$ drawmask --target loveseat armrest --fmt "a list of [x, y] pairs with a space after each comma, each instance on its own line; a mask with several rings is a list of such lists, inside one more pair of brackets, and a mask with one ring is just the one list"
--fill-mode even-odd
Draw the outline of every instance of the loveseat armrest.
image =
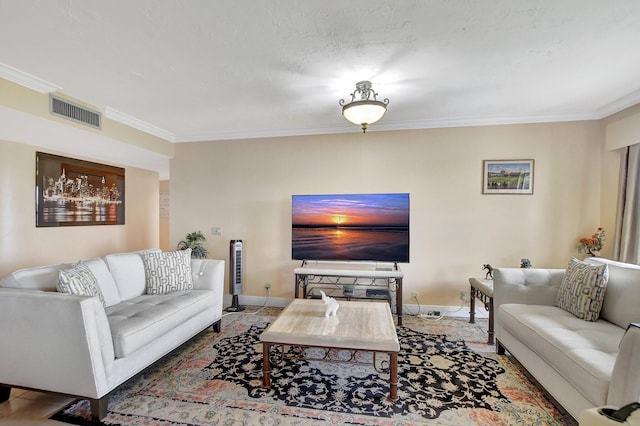
[[493, 272], [493, 278], [494, 308], [497, 313], [500, 304], [513, 303], [535, 305], [554, 305], [556, 296], [563, 279], [565, 270], [561, 269], [519, 268], [496, 268]]
[[24, 387], [95, 398], [100, 398], [110, 390], [109, 374], [113, 367], [114, 355], [110, 329], [104, 308], [97, 297], [76, 296], [33, 290], [0, 288], [0, 361], [0, 383], [11, 386]]
[[224, 295], [224, 285], [225, 261], [223, 260], [207, 259], [191, 259], [191, 269], [194, 285], [194, 289], [199, 290], [210, 290], [215, 291], [217, 294]]
[[619, 352], [615, 362], [610, 383], [607, 401], [608, 405], [622, 406], [630, 402], [640, 401], [640, 323], [632, 323], [628, 327], [619, 345]]

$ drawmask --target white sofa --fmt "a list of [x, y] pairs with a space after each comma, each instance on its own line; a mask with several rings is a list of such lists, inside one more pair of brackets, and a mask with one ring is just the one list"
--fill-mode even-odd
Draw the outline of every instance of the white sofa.
[[68, 295], [56, 291], [59, 270], [71, 268], [73, 263], [24, 269], [15, 272], [0, 281], [0, 396], [0, 402], [9, 398], [11, 386], [55, 392], [90, 399], [93, 417], [100, 419], [106, 415], [109, 392], [211, 325], [219, 332], [223, 308], [224, 260], [183, 259], [184, 271], [190, 272], [194, 289], [163, 294], [147, 294], [145, 266], [142, 251], [110, 255], [83, 261], [95, 277], [104, 299], [104, 305], [98, 297]]
[[586, 262], [593, 265], [607, 264], [609, 277], [599, 318], [593, 322], [583, 320], [556, 306], [555, 301], [565, 273], [564, 269], [532, 269], [498, 268], [494, 271], [494, 294], [496, 349], [499, 354], [504, 354], [505, 347], [576, 420], [584, 409], [605, 405], [621, 406], [640, 399], [640, 323], [640, 307], [640, 266], [616, 262], [600, 258], [588, 258]]

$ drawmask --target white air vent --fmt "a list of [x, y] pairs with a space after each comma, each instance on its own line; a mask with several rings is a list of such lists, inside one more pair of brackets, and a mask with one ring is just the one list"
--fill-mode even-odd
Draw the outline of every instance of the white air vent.
[[101, 115], [99, 112], [91, 110], [58, 97], [50, 95], [50, 112], [55, 115], [75, 121], [95, 128], [100, 129], [101, 127]]

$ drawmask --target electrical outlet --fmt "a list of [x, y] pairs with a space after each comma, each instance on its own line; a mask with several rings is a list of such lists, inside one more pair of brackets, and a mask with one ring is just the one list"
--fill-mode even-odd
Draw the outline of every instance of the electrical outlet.
[[468, 301], [468, 293], [465, 291], [461, 291], [460, 294], [460, 299], [465, 302]]
[[417, 300], [418, 296], [418, 293], [416, 292], [411, 292], [411, 296], [412, 300]]

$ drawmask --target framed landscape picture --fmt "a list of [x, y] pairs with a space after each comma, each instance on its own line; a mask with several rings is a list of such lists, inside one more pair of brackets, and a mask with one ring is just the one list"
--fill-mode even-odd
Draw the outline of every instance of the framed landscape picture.
[[80, 160], [44, 153], [36, 151], [36, 227], [48, 227], [82, 225], [119, 225], [125, 223], [125, 170], [122, 168]]
[[529, 160], [483, 160], [483, 194], [533, 194], [534, 174], [534, 159]]

